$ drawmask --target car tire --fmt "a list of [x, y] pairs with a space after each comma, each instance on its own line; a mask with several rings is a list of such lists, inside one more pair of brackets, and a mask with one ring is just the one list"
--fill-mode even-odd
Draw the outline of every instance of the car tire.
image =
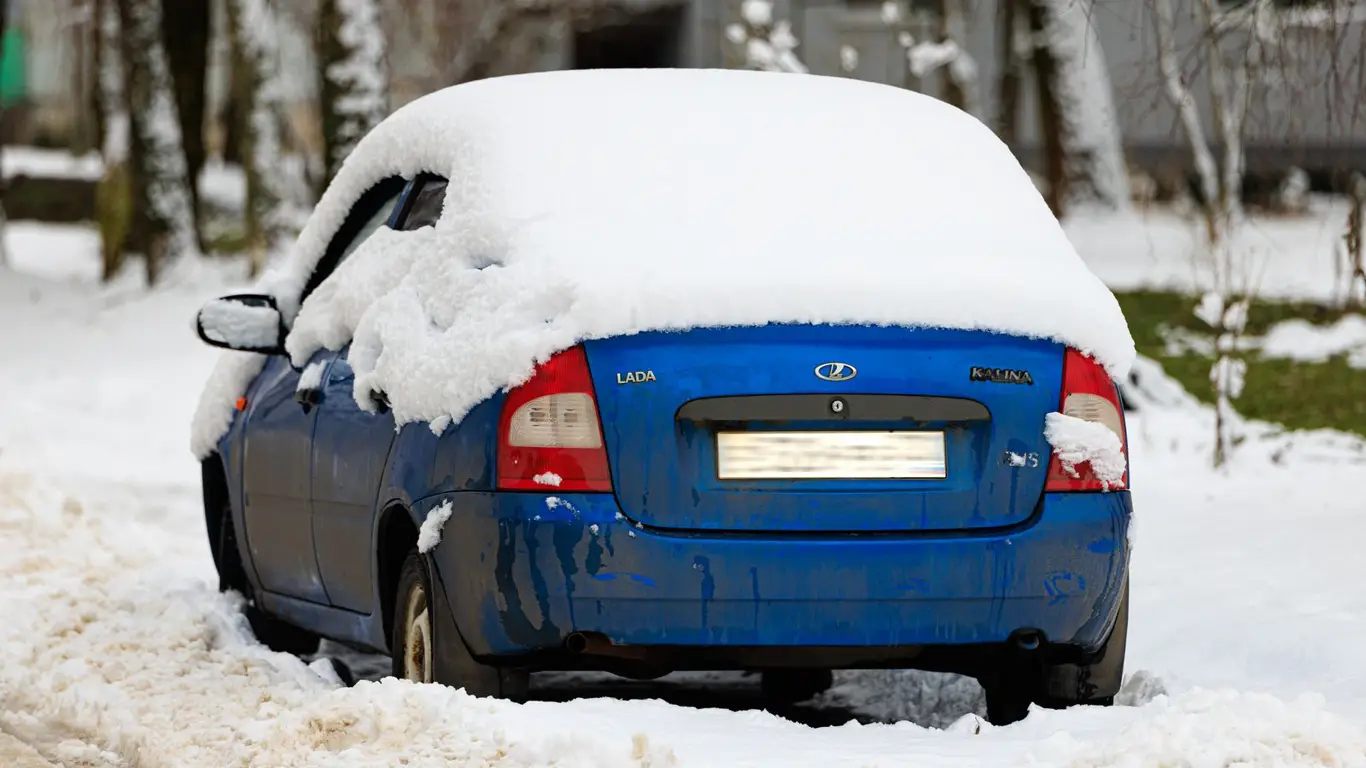
[[[451, 623], [434, 620], [431, 598], [434, 594], [428, 562], [415, 548], [410, 550], [401, 568], [394, 600], [394, 617], [391, 641], [392, 672], [394, 677], [420, 683], [440, 683], [463, 689], [470, 695], [524, 701], [529, 684], [529, 674], [525, 671], [499, 668], [484, 664], [475, 659], [458, 633], [449, 638], [440, 636], [438, 628]], [[440, 643], [446, 652], [436, 653]]]
[[761, 691], [766, 704], [784, 706], [796, 704], [807, 701], [829, 690], [833, 684], [833, 672], [827, 669], [778, 669], [762, 671], [761, 676]]
[[240, 557], [230, 510], [226, 508], [220, 511], [219, 551], [215, 559], [219, 576], [219, 592], [236, 591], [243, 595], [246, 601], [243, 612], [258, 641], [273, 651], [288, 653], [298, 656], [312, 655], [318, 651], [321, 640], [319, 636], [267, 614], [255, 604], [253, 591]]
[[1111, 706], [1122, 684], [1127, 642], [1127, 631], [1129, 608], [1129, 587], [1126, 580], [1116, 619], [1110, 635], [1100, 649], [1081, 663], [1052, 665], [1045, 672], [1042, 695], [1039, 702], [1042, 706], [1058, 709], [1079, 705]]
[[1108, 638], [1101, 648], [1079, 663], [1041, 665], [1023, 656], [1004, 661], [989, 673], [979, 677], [985, 693], [989, 720], [993, 725], [1007, 725], [1025, 719], [1031, 704], [1053, 709], [1063, 709], [1074, 706], [1111, 706], [1121, 684], [1127, 639], [1129, 592], [1126, 580], [1115, 623]]

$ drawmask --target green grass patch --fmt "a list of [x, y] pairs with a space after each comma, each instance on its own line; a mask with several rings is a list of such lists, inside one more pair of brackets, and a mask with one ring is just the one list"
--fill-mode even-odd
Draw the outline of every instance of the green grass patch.
[[[1265, 359], [1255, 352], [1245, 353], [1248, 366], [1245, 390], [1234, 406], [1247, 418], [1279, 423], [1291, 429], [1335, 428], [1366, 436], [1366, 371], [1349, 367], [1343, 355], [1318, 364], [1284, 359]], [[1212, 403], [1213, 391], [1208, 379], [1212, 358], [1190, 352], [1168, 356], [1163, 334], [1164, 329], [1180, 329], [1213, 338], [1213, 334], [1193, 313], [1199, 297], [1167, 292], [1141, 291], [1115, 294], [1127, 319], [1139, 353], [1160, 361], [1168, 373], [1199, 399]], [[1343, 311], [1307, 302], [1257, 300], [1250, 306], [1247, 336], [1263, 336], [1274, 324], [1291, 319], [1301, 319], [1317, 325], [1331, 324], [1343, 315]]]

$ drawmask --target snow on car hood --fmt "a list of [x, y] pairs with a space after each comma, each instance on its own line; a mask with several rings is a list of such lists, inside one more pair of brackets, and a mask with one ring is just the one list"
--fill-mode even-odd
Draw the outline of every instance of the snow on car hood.
[[[845, 79], [741, 71], [629, 70], [541, 73], [474, 82], [431, 94], [396, 111], [360, 143], [331, 184], [284, 266], [265, 283], [294, 321], [286, 348], [297, 366], [321, 348], [339, 349], [351, 340], [358, 403], [367, 408], [371, 389], [386, 392], [398, 423], [428, 421], [443, 427], [485, 398], [528, 377], [537, 362], [582, 340], [653, 330], [791, 323], [867, 324], [975, 329], [1056, 340], [1093, 355], [1112, 375], [1123, 376], [1134, 357], [1134, 345], [1114, 296], [1083, 264], [1031, 181], [1006, 146], [979, 120], [937, 99], [900, 89]], [[422, 172], [449, 177], [443, 217], [435, 227], [406, 233], [383, 230], [366, 242], [299, 307], [298, 297], [332, 236], [359, 195], [382, 179]], [[219, 366], [196, 416], [194, 452], [207, 456], [230, 422], [233, 402], [261, 362], [234, 355]]]

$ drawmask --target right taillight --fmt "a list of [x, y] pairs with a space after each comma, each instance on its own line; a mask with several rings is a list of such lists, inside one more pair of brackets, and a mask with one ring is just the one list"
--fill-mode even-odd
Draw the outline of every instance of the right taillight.
[[[1059, 411], [1065, 415], [1104, 426], [1117, 436], [1127, 458], [1127, 442], [1123, 414], [1117, 387], [1103, 367], [1092, 359], [1068, 347], [1064, 356], [1063, 385]], [[1050, 459], [1045, 490], [1051, 492], [1113, 490], [1127, 488], [1128, 474], [1126, 470], [1119, 484], [1105, 484], [1096, 476], [1088, 462], [1074, 466], [1075, 476], [1064, 469], [1058, 457], [1055, 453]]]
[[537, 368], [531, 380], [509, 392], [504, 402], [498, 437], [497, 482], [499, 490], [580, 491], [611, 491], [612, 487], [593, 386], [583, 347], [574, 347], [558, 354]]

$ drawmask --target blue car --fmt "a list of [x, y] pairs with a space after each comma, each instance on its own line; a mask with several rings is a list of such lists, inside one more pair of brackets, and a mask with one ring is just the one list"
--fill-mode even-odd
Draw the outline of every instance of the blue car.
[[[289, 318], [274, 294], [224, 296], [201, 310], [198, 333], [207, 344], [255, 353], [264, 359], [202, 469], [206, 525], [222, 588], [242, 593], [257, 638], [274, 649], [308, 655], [322, 638], [392, 656], [395, 677], [466, 688], [473, 694], [520, 699], [533, 671], [598, 670], [649, 680], [677, 670], [746, 670], [760, 673], [764, 692], [774, 706], [807, 700], [831, 685], [833, 669], [876, 668], [949, 671], [980, 679], [993, 723], [1021, 720], [1031, 705], [1109, 704], [1121, 684], [1127, 628], [1130, 498], [1127, 479], [1103, 481], [1087, 465], [1062, 466], [1042, 427], [1053, 411], [1105, 426], [1124, 443], [1124, 414], [1116, 384], [1095, 360], [1056, 341], [975, 330], [791, 323], [627, 334], [579, 342], [540, 364], [530, 380], [484, 399], [443, 431], [417, 421], [399, 424], [383, 394], [359, 403], [349, 346], [318, 350], [306, 364], [284, 354]], [[298, 301], [303, 302], [365, 241], [384, 228], [406, 233], [435, 224], [448, 180], [428, 173], [388, 179], [360, 197], [335, 231]]]

